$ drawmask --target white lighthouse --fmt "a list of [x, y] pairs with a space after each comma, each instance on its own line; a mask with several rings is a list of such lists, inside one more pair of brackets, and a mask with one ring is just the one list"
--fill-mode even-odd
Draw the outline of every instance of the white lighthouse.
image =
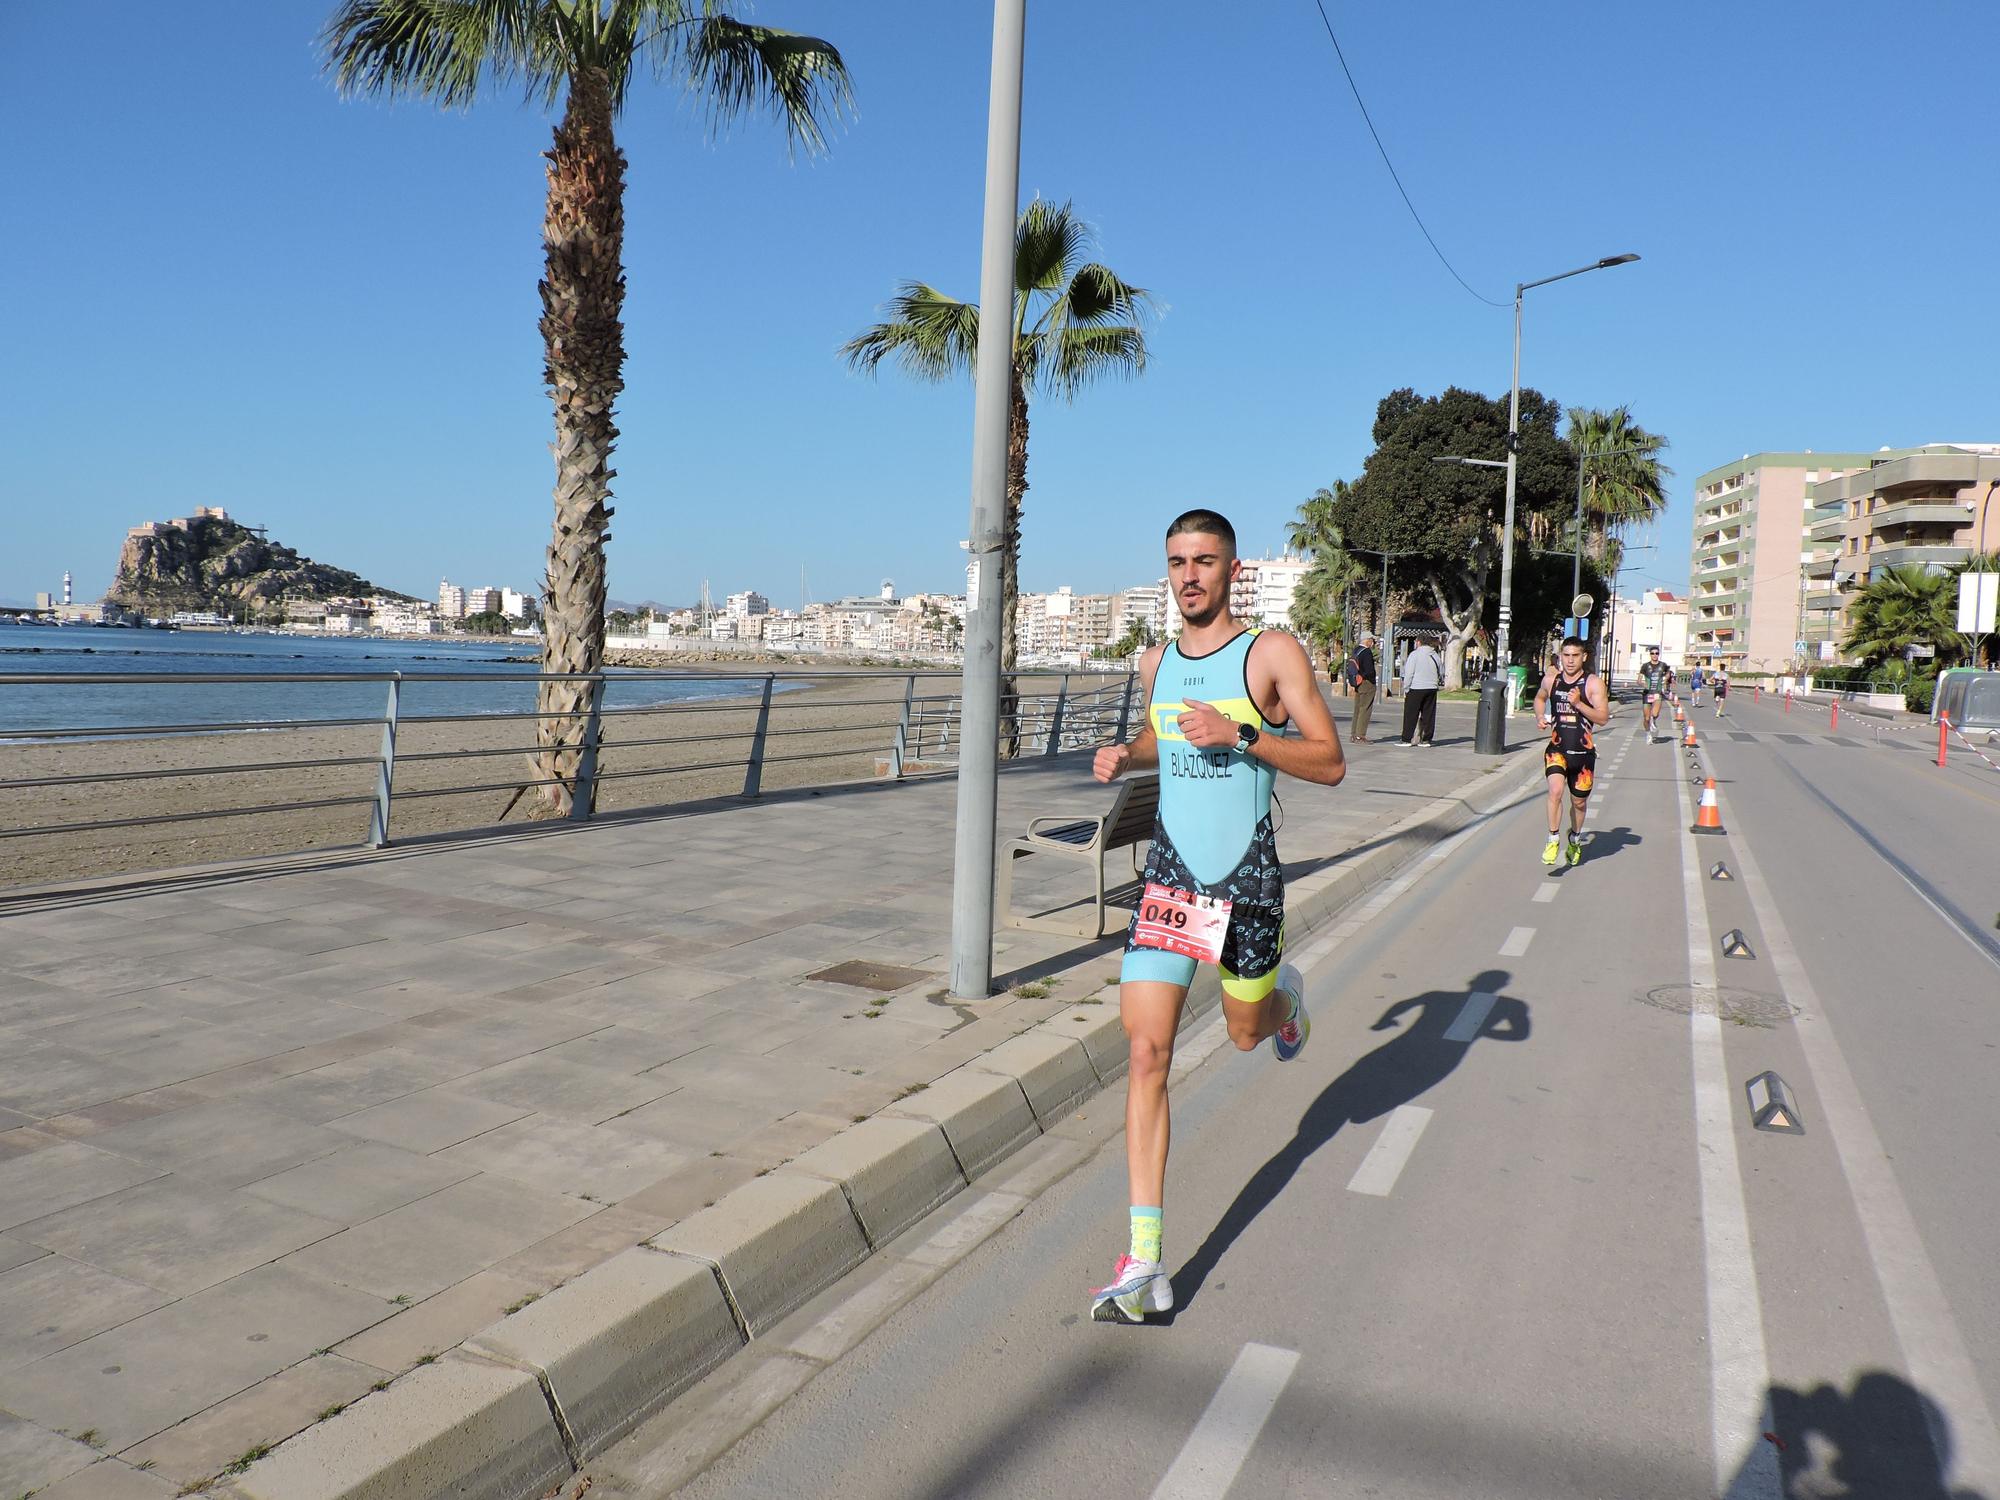
[[64, 606], [69, 606], [73, 604], [73, 592], [72, 577], [69, 571], [64, 572], [62, 584], [62, 598]]

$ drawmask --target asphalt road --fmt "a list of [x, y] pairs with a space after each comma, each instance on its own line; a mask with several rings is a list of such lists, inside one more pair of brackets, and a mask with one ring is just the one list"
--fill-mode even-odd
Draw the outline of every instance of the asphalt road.
[[[1124, 1246], [1121, 1090], [1089, 1105], [1078, 1130], [1098, 1151], [679, 1491], [691, 1497], [1410, 1497], [1854, 1497], [1858, 1500], [2000, 1500], [2000, 1298], [1992, 1275], [2000, 1098], [1991, 1086], [2000, 1040], [2000, 773], [1940, 772], [1911, 750], [1876, 745], [1872, 723], [1784, 713], [1741, 696], [1718, 734], [1708, 705], [1697, 719], [1728, 831], [1696, 839], [1686, 751], [1643, 741], [1627, 705], [1604, 737], [1588, 856], [1578, 868], [1544, 873], [1539, 795], [1465, 832], [1361, 922], [1303, 943], [1315, 1030], [1298, 1063], [1221, 1048], [1177, 1085], [1165, 1238], [1179, 1305], [1170, 1322], [1138, 1329], [1091, 1323], [1086, 1298]], [[1791, 1086], [1803, 1136], [1751, 1130], [1744, 1083], [1768, 1068]], [[1719, 956], [1728, 930], [1741, 930], [1754, 957]]]

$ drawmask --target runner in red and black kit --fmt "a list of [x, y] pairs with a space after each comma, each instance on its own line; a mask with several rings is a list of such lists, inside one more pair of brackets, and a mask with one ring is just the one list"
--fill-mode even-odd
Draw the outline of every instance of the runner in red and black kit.
[[1548, 790], [1547, 810], [1549, 831], [1542, 862], [1553, 867], [1564, 857], [1562, 834], [1562, 806], [1565, 789], [1571, 802], [1567, 860], [1573, 867], [1582, 858], [1581, 836], [1588, 798], [1593, 785], [1596, 755], [1593, 728], [1606, 724], [1610, 713], [1602, 681], [1587, 669], [1585, 646], [1579, 637], [1565, 639], [1559, 654], [1559, 666], [1546, 674], [1535, 701], [1538, 724], [1551, 732], [1544, 758]]

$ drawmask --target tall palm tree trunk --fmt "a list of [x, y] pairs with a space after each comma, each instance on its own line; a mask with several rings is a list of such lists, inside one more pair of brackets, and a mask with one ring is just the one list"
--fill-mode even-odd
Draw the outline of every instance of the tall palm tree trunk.
[[1026, 475], [1029, 425], [1027, 397], [1020, 366], [1016, 362], [1011, 377], [1005, 513], [1001, 573], [1002, 616], [1000, 730], [1003, 758], [1015, 758], [1020, 752], [1019, 684], [1015, 674], [1018, 662], [1018, 566], [1022, 533], [1023, 502], [1028, 485]]
[[[548, 156], [541, 331], [545, 340], [545, 377], [554, 403], [556, 474], [553, 535], [547, 554], [542, 670], [553, 675], [601, 671], [605, 647], [606, 570], [604, 544], [609, 541], [611, 456], [617, 435], [611, 408], [622, 390], [622, 198], [626, 159], [614, 140], [610, 79], [600, 70], [579, 70], [571, 79], [567, 106]], [[591, 690], [587, 682], [545, 682], [540, 686], [538, 744], [534, 776], [559, 782], [540, 789], [535, 808], [542, 816], [566, 814], [573, 805]]]

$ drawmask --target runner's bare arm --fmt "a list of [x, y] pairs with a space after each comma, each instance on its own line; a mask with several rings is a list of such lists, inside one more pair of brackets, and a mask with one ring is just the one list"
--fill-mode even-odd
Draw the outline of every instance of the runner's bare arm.
[[1546, 727], [1548, 723], [1548, 701], [1555, 679], [1555, 674], [1552, 670], [1544, 676], [1534, 700], [1534, 706], [1538, 725]]
[[1138, 705], [1147, 722], [1135, 737], [1126, 743], [1101, 747], [1094, 756], [1093, 773], [1098, 782], [1109, 782], [1125, 771], [1155, 768], [1158, 763], [1157, 743], [1149, 715], [1153, 684], [1165, 647], [1155, 646], [1143, 652], [1139, 668]]
[[1278, 770], [1299, 779], [1328, 786], [1337, 785], [1345, 776], [1346, 764], [1336, 728], [1319, 689], [1305, 648], [1291, 635], [1268, 629], [1253, 642], [1247, 665], [1254, 697], [1268, 701], [1261, 689], [1266, 682], [1274, 690], [1297, 737], [1269, 733], [1261, 735], [1247, 753]]
[[1583, 700], [1577, 703], [1579, 713], [1592, 723], [1601, 726], [1606, 724], [1610, 716], [1609, 704], [1603, 681], [1594, 673], [1586, 678]]

